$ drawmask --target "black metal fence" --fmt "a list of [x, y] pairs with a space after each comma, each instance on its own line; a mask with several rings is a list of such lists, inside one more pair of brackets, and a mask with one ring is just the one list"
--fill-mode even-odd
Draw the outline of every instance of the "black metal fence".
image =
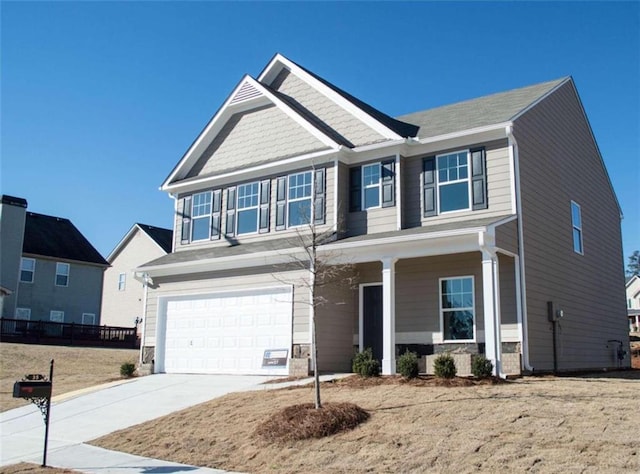
[[8, 342], [42, 344], [121, 348], [138, 348], [140, 343], [136, 327], [130, 328], [107, 326], [88, 325], [73, 323], [62, 323], [47, 321], [37, 321], [0, 318], [0, 341]]

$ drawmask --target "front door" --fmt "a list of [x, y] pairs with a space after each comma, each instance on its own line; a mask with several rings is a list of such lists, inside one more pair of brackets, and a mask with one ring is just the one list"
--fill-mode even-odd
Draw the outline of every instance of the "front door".
[[382, 362], [383, 355], [383, 331], [382, 324], [383, 320], [382, 299], [382, 285], [368, 285], [362, 287], [363, 336], [363, 349], [370, 347], [372, 349], [374, 358]]

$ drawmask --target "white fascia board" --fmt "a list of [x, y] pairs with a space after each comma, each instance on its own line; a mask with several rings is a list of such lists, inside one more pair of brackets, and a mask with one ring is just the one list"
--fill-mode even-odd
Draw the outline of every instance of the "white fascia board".
[[294, 73], [309, 85], [341, 107], [381, 135], [385, 138], [395, 140], [403, 138], [338, 93], [280, 54], [277, 54], [261, 74], [258, 78], [258, 81], [270, 84], [275, 78], [282, 68], [286, 68]]
[[183, 193], [201, 189], [206, 186], [222, 185], [238, 181], [248, 180], [274, 174], [285, 173], [297, 168], [309, 166], [313, 164], [317, 165], [327, 163], [334, 159], [337, 153], [336, 150], [329, 149], [267, 163], [225, 173], [175, 183], [168, 186], [163, 190], [173, 193]]
[[434, 153], [446, 149], [469, 146], [476, 143], [508, 138], [505, 129], [505, 128], [512, 125], [511, 121], [497, 124], [460, 131], [417, 140], [407, 140], [407, 144], [405, 156], [411, 156], [420, 155], [426, 153]]
[[491, 232], [495, 232], [495, 229], [500, 226], [510, 222], [516, 220], [518, 216], [515, 214], [513, 214], [491, 224], [487, 226], [487, 229], [493, 231]]

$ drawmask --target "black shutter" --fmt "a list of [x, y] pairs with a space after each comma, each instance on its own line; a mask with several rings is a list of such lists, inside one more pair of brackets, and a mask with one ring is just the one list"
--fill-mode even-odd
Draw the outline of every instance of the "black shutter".
[[325, 187], [325, 168], [321, 169], [316, 169], [315, 172], [314, 200], [314, 224], [325, 224]]
[[261, 181], [260, 185], [260, 189], [259, 214], [259, 233], [265, 233], [269, 232], [270, 222], [270, 180], [265, 180]]
[[212, 199], [212, 208], [211, 231], [211, 239], [216, 240], [220, 239], [221, 227], [221, 208], [222, 190], [214, 190]]
[[277, 177], [276, 202], [276, 231], [286, 229], [286, 177]]
[[470, 150], [471, 160], [472, 195], [472, 209], [475, 210], [485, 209], [488, 207], [487, 190], [486, 167], [485, 148]]
[[361, 203], [362, 199], [361, 188], [361, 166], [350, 168], [350, 191], [349, 212], [356, 212], [361, 210]]
[[227, 189], [226, 224], [226, 230], [225, 232], [226, 236], [234, 236], [235, 232], [235, 219], [236, 191], [236, 187], [231, 187]]
[[381, 163], [382, 179], [382, 208], [395, 206], [395, 160], [389, 160]]
[[191, 203], [192, 199], [190, 195], [189, 197], [185, 197], [182, 201], [182, 218], [181, 241], [182, 244], [188, 244], [190, 240], [191, 224]]
[[428, 157], [423, 159], [423, 217], [435, 216], [437, 214], [436, 173], [436, 162], [435, 157]]

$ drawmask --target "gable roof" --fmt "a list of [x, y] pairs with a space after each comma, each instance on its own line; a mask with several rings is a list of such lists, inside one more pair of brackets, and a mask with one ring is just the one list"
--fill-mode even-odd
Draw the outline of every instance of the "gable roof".
[[173, 244], [173, 231], [169, 229], [161, 228], [139, 223], [135, 223], [129, 230], [107, 257], [107, 262], [112, 262], [115, 257], [122, 249], [137, 230], [148, 236], [165, 254], [171, 253]]
[[26, 214], [23, 247], [23, 253], [76, 261], [108, 266], [109, 264], [83, 235], [72, 223], [69, 219], [28, 212]]
[[419, 125], [418, 139], [437, 136], [511, 121], [547, 95], [566, 82], [571, 80], [569, 76], [560, 79], [481, 97], [435, 108], [398, 117], [399, 120]]

